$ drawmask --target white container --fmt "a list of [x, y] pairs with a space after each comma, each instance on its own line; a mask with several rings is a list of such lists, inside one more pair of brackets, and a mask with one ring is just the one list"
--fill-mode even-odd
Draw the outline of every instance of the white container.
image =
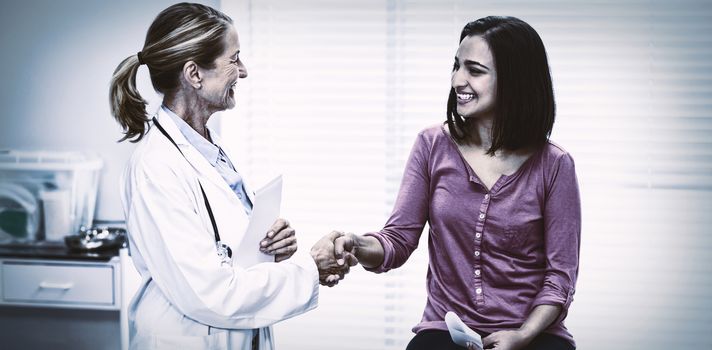
[[39, 198], [42, 203], [44, 223], [44, 239], [50, 241], [62, 241], [64, 236], [74, 233], [74, 225], [72, 221], [71, 194], [69, 190], [63, 189], [56, 189], [54, 190], [42, 190], [39, 194]]
[[100, 157], [77, 152], [0, 151], [0, 184], [9, 184], [22, 186], [30, 192], [42, 206], [44, 225], [44, 232], [26, 232], [26, 238], [31, 240], [45, 236], [50, 240], [61, 240], [64, 236], [78, 233], [81, 226], [90, 227], [93, 221], [100, 173], [103, 163]]

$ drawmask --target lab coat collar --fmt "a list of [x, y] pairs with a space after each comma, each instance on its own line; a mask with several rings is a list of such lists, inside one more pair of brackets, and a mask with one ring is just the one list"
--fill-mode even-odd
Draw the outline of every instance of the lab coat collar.
[[[191, 145], [168, 114], [160, 107], [157, 113], [156, 118], [160, 124], [171, 137], [178, 146], [186, 159], [199, 174], [202, 179], [207, 179], [224, 191], [231, 193], [235, 200], [238, 200], [233, 191], [219, 173], [210, 163], [195, 147]], [[211, 130], [211, 138], [216, 134]]]
[[[197, 149], [209, 162], [214, 168], [218, 161], [220, 150], [219, 144], [213, 143], [204, 138], [180, 117], [177, 115], [166, 106], [162, 104], [161, 109], [171, 118], [185, 138], [187, 142]], [[214, 134], [209, 128], [209, 134]]]

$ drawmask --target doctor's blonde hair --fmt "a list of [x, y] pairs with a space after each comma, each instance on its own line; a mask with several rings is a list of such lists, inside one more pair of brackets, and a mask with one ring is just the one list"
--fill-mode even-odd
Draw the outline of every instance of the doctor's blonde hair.
[[139, 53], [129, 56], [120, 63], [113, 74], [110, 85], [110, 104], [112, 114], [124, 130], [124, 136], [118, 142], [130, 139], [131, 143], [140, 141], [146, 132], [146, 126], [149, 118], [146, 112], [146, 103], [136, 88], [136, 76], [139, 66], [145, 63], [148, 67], [153, 87], [157, 92], [165, 94], [175, 90], [179, 85], [179, 77], [185, 62], [192, 61], [204, 68], [214, 68], [214, 61], [225, 49], [223, 40], [232, 24], [232, 19], [223, 13], [205, 5], [192, 3], [180, 3], [171, 6], [159, 13], [148, 30], [143, 48]]

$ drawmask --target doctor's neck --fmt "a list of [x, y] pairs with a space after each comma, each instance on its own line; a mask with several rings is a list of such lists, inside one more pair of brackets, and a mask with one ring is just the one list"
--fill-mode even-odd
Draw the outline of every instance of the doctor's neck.
[[199, 134], [209, 141], [212, 142], [207, 129], [207, 123], [212, 113], [204, 105], [201, 100], [190, 95], [182, 94], [180, 91], [172, 95], [166, 94], [164, 97], [163, 104], [188, 124]]

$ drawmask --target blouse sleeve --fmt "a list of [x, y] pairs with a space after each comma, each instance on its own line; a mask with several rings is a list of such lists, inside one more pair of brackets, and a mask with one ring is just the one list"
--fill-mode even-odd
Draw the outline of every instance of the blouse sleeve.
[[547, 265], [543, 287], [535, 298], [532, 308], [541, 305], [557, 305], [562, 307], [562, 311], [553, 324], [561, 322], [566, 316], [574, 295], [575, 285], [578, 273], [581, 229], [581, 210], [580, 197], [573, 158], [565, 152], [555, 160], [552, 173], [548, 178], [544, 216], [544, 228]]
[[417, 248], [420, 236], [429, 215], [430, 181], [428, 166], [430, 155], [430, 143], [426, 138], [425, 132], [421, 132], [418, 136], [412, 149], [406, 166], [398, 195], [391, 215], [383, 229], [379, 232], [372, 232], [365, 235], [376, 237], [384, 248], [384, 262], [379, 266], [368, 270], [378, 273], [382, 273], [401, 266], [405, 263], [413, 251]]

